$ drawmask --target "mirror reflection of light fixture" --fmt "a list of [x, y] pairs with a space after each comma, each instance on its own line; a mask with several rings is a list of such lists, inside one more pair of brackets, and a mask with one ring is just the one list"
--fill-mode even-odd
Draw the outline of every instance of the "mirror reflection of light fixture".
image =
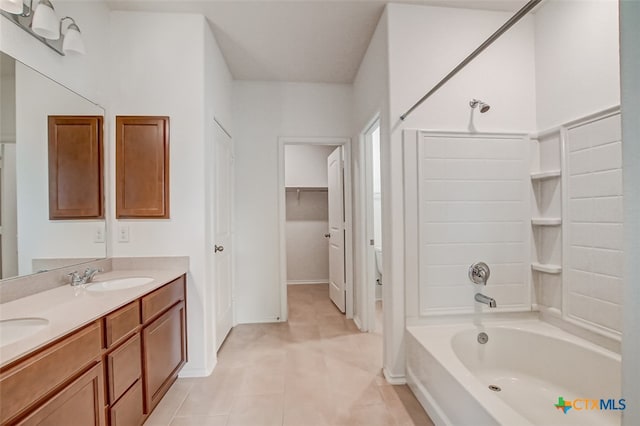
[[[86, 51], [79, 28], [74, 19], [70, 17], [66, 17], [61, 20], [58, 19], [50, 0], [33, 0], [29, 0], [28, 4], [23, 4], [25, 0], [0, 0], [0, 14], [8, 19], [46, 45], [61, 55], [71, 52], [85, 55]], [[63, 22], [67, 19], [71, 20], [71, 24], [66, 27], [66, 32], [63, 32]], [[64, 34], [64, 38], [60, 36]], [[34, 8], [34, 1], [36, 4]]]
[[81, 36], [80, 30], [73, 18], [67, 16], [60, 20], [60, 33], [62, 33], [63, 23], [67, 19], [71, 20], [71, 24], [67, 28], [66, 33], [64, 33], [64, 36], [62, 48], [65, 54], [68, 53], [86, 54], [86, 50]]

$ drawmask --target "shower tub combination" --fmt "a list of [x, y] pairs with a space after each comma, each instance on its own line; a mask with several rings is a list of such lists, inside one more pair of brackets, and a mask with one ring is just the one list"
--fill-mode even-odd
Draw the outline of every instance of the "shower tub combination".
[[535, 425], [619, 425], [621, 417], [620, 410], [598, 410], [590, 402], [576, 401], [576, 407], [565, 412], [555, 407], [560, 396], [566, 401], [613, 399], [616, 407], [620, 408], [620, 355], [565, 332], [549, 324], [536, 319], [503, 321], [495, 320], [478, 325], [469, 321], [463, 324], [447, 324], [412, 326], [407, 327], [407, 379], [411, 388], [437, 425], [512, 425], [516, 426]]

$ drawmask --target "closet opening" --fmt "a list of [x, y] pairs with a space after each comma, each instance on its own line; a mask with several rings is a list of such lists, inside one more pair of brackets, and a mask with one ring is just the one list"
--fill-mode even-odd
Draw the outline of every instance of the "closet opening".
[[297, 320], [326, 315], [345, 315], [347, 319], [353, 317], [351, 258], [350, 182], [349, 163], [349, 140], [332, 138], [308, 139], [284, 139], [280, 140], [280, 204], [281, 312], [281, 321]]

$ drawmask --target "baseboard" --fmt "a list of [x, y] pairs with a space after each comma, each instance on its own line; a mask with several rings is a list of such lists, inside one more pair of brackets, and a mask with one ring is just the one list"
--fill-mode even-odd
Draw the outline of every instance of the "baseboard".
[[362, 326], [361, 321], [358, 316], [354, 315], [353, 320], [355, 324], [360, 331], [363, 331], [363, 327]]
[[318, 279], [316, 280], [289, 280], [287, 281], [287, 285], [296, 285], [315, 284], [327, 284], [330, 282], [326, 279]]
[[449, 426], [453, 424], [451, 422], [432, 396], [420, 382], [409, 367], [407, 366], [406, 370], [408, 379], [407, 384], [431, 419], [435, 426]]
[[207, 377], [211, 375], [214, 369], [216, 364], [214, 363], [210, 369], [202, 368], [183, 368], [178, 375], [179, 378], [192, 378]]
[[389, 372], [387, 368], [383, 368], [383, 374], [387, 382], [392, 385], [402, 385], [407, 383], [405, 375], [394, 375]]

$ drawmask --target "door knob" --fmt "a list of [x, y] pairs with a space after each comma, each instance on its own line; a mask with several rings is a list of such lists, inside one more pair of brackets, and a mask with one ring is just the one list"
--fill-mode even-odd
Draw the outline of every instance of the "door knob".
[[329, 233], [325, 233], [327, 234], [324, 234], [325, 239], [326, 238], [330, 238], [331, 234]]
[[222, 245], [218, 246], [219, 245], [214, 245], [214, 253], [221, 252], [225, 251], [224, 250], [224, 247]]

